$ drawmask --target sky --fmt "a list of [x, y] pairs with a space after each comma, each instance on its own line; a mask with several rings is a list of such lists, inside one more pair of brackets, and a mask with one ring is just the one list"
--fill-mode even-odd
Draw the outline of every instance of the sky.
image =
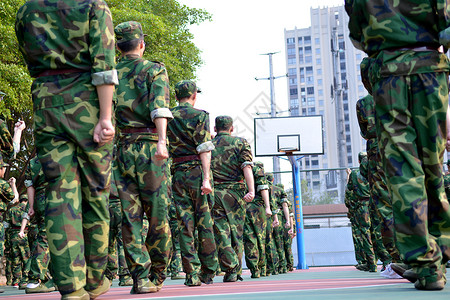
[[[290, 0], [268, 1], [246, 0], [215, 1], [211, 0], [179, 0], [180, 3], [192, 8], [204, 9], [212, 14], [212, 21], [193, 26], [188, 29], [194, 34], [194, 43], [202, 52], [201, 56], [204, 64], [197, 72], [197, 83], [203, 92], [198, 96], [196, 107], [210, 112], [211, 128], [213, 132], [214, 118], [220, 115], [228, 115], [234, 118], [235, 126], [235, 134], [246, 138], [254, 148], [253, 123], [253, 117], [270, 117], [270, 80], [255, 80], [255, 78], [269, 78], [269, 57], [263, 53], [280, 52], [273, 55], [273, 76], [282, 76], [287, 73], [285, 59], [284, 30], [310, 27], [310, 8], [327, 7], [343, 5], [344, 0]], [[288, 116], [287, 77], [282, 77], [275, 80], [274, 89], [278, 116]], [[272, 171], [272, 159], [265, 157], [255, 157], [255, 159], [264, 162], [266, 171]], [[291, 171], [291, 166], [287, 161], [281, 160], [281, 171]], [[292, 180], [290, 174], [283, 174], [282, 181], [287, 188]]]

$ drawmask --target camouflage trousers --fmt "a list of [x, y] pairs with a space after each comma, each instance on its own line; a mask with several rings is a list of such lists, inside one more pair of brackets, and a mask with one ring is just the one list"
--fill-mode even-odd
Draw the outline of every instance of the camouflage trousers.
[[[200, 271], [210, 277], [213, 277], [218, 267], [217, 254], [216, 246], [214, 236], [213, 221], [211, 213], [214, 196], [213, 194], [201, 195], [201, 187], [203, 179], [202, 171], [200, 165], [194, 165], [182, 164], [175, 168], [172, 181], [173, 199], [177, 209], [177, 216], [181, 223], [180, 242], [180, 246], [183, 268], [187, 275], [197, 275]], [[196, 249], [194, 234], [196, 229], [198, 233], [198, 246]]]
[[61, 294], [66, 294], [82, 288], [92, 290], [96, 288], [102, 283], [107, 261], [107, 247], [109, 231], [109, 213], [107, 205], [109, 196], [112, 148], [112, 143], [99, 147], [93, 140], [93, 131], [99, 116], [98, 101], [84, 101], [61, 106], [35, 110], [35, 135], [38, 154], [48, 185], [46, 192], [46, 206], [45, 215], [47, 235], [55, 281]]
[[369, 201], [369, 212], [371, 223], [370, 231], [374, 252], [377, 258], [381, 260], [385, 264], [389, 263], [393, 260], [390, 255], [387, 251], [383, 243], [381, 232], [381, 223], [380, 219], [381, 217], [378, 212], [377, 208], [372, 198]]
[[172, 238], [172, 254], [167, 271], [169, 276], [174, 276], [178, 274], [181, 270], [181, 264], [180, 241], [180, 223], [177, 218], [175, 205], [173, 203], [169, 207], [169, 225], [171, 230]]
[[9, 231], [9, 235], [11, 246], [11, 254], [12, 267], [11, 265], [13, 279], [12, 284], [24, 283], [28, 283], [28, 277], [29, 269], [27, 269], [27, 263], [30, 257], [30, 251], [27, 237], [22, 238], [19, 236], [20, 228], [15, 229], [11, 228]]
[[244, 248], [246, 264], [252, 273], [253, 274], [265, 274], [266, 270], [266, 263], [265, 240], [267, 225], [267, 220], [264, 205], [259, 202], [251, 201], [253, 202], [247, 203], [245, 223], [244, 226]]
[[215, 239], [218, 251], [218, 257], [221, 270], [227, 273], [231, 273], [242, 274], [243, 240], [243, 234], [245, 218], [245, 201], [243, 200], [245, 188], [244, 183], [215, 183], [213, 215], [214, 221], [214, 227]]
[[31, 249], [30, 247], [31, 253], [29, 279], [30, 282], [46, 281], [48, 277], [50, 257], [45, 225], [45, 193], [40, 193], [35, 195], [34, 210], [35, 214], [30, 221], [35, 222], [37, 229], [37, 233], [36, 238], [32, 244]]
[[418, 275], [430, 281], [438, 280], [442, 275], [442, 267], [450, 258], [450, 211], [443, 184], [443, 156], [445, 148], [446, 126], [446, 113], [448, 105], [448, 73], [426, 73], [401, 76], [389, 75], [372, 84], [377, 117], [377, 133], [388, 186], [391, 195], [395, 225], [396, 244], [404, 262], [410, 264]]
[[355, 216], [351, 215], [349, 219], [350, 219], [352, 232], [352, 237], [354, 245], [355, 254], [355, 258], [358, 264], [362, 264], [365, 263], [365, 256], [362, 251], [361, 234], [358, 225], [357, 221], [355, 220]]
[[276, 252], [277, 250], [278, 260], [278, 271], [282, 272], [286, 272], [287, 268], [287, 263], [285, 250], [284, 239], [284, 232], [289, 230], [284, 227], [285, 223], [286, 225], [286, 220], [282, 214], [279, 215], [280, 225], [274, 228], [273, 231], [273, 235], [275, 246]]
[[[116, 182], [123, 210], [122, 221], [122, 235], [126, 260], [134, 282], [139, 279], [149, 278], [156, 285], [162, 284], [166, 278], [166, 269], [170, 260], [172, 244], [168, 218], [168, 196], [167, 175], [168, 169], [167, 160], [159, 160], [155, 159], [156, 147], [156, 142], [151, 140], [155, 135], [135, 134], [125, 136], [120, 140], [117, 157], [120, 176], [116, 178]], [[144, 212], [148, 220], [148, 233], [143, 241], [143, 226]]]
[[369, 210], [369, 199], [365, 200], [359, 200], [358, 205], [356, 209], [356, 215], [355, 219], [357, 222], [361, 244], [361, 250], [363, 254], [364, 258], [364, 263], [366, 263], [368, 267], [373, 269], [376, 268], [376, 263], [377, 259], [376, 259], [373, 247], [371, 236], [371, 222]]
[[395, 245], [394, 232], [394, 221], [393, 217], [392, 204], [386, 182], [385, 176], [378, 146], [374, 146], [368, 150], [369, 171], [368, 175], [368, 179], [371, 189], [371, 196], [375, 205], [375, 209], [380, 221], [380, 228], [383, 245], [391, 257], [393, 262], [400, 262], [400, 255]]
[[122, 231], [122, 211], [120, 201], [110, 201], [109, 205], [110, 217], [110, 228], [108, 250], [108, 261], [106, 270], [105, 275], [111, 280], [115, 279], [117, 274], [121, 278], [125, 276], [130, 275], [127, 267], [123, 248]]
[[[290, 270], [294, 268], [294, 259], [292, 249], [292, 238], [289, 234], [289, 229], [287, 229], [283, 231], [283, 235], [282, 237], [284, 246], [284, 250], [286, 262], [286, 266], [288, 270]], [[295, 231], [295, 226], [294, 229]]]
[[277, 251], [275, 247], [274, 234], [274, 229], [272, 225], [273, 221], [273, 216], [269, 218], [267, 218], [267, 222], [265, 240], [266, 265], [266, 276], [269, 276], [271, 274], [278, 274], [278, 271], [279, 259]]

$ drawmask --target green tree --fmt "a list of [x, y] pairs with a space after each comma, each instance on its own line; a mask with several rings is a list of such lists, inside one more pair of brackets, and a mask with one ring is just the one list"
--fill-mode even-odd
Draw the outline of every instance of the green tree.
[[[169, 75], [172, 94], [172, 105], [175, 105], [173, 86], [177, 81], [185, 79], [195, 79], [195, 72], [202, 63], [200, 51], [193, 42], [193, 35], [189, 30], [189, 26], [211, 20], [211, 15], [202, 9], [192, 9], [173, 0], [106, 0], [111, 10], [115, 26], [123, 21], [135, 20], [142, 24], [144, 32], [149, 35], [145, 38], [147, 49], [144, 55], [145, 59], [160, 61], [166, 65]], [[32, 80], [28, 72], [22, 56], [19, 51], [14, 29], [16, 13], [20, 6], [24, 4], [27, 0], [1, 0], [0, 5], [0, 91], [7, 94], [0, 103], [0, 117], [6, 120], [12, 134], [14, 123], [20, 118], [26, 122], [27, 130], [23, 133], [22, 142], [23, 146], [15, 161], [11, 162], [10, 175], [18, 178], [19, 187], [23, 187], [23, 171], [29, 158], [34, 151], [34, 142], [32, 126], [33, 122], [33, 112], [30, 92]]]
[[[319, 205], [326, 204], [332, 204], [337, 203], [335, 198], [326, 191], [314, 192], [309, 188], [306, 180], [301, 180], [301, 197], [303, 206]], [[288, 198], [291, 203], [294, 203], [294, 196], [293, 189], [291, 188], [286, 191]]]

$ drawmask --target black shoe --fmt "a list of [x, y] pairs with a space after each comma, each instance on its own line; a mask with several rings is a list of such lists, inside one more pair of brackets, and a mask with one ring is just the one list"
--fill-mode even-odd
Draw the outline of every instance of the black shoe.
[[205, 284], [210, 285], [208, 284], [213, 284], [213, 279], [215, 274], [210, 274], [200, 273], [199, 276], [200, 281]]
[[236, 282], [238, 279], [238, 275], [235, 273], [226, 273], [223, 278], [223, 282]]

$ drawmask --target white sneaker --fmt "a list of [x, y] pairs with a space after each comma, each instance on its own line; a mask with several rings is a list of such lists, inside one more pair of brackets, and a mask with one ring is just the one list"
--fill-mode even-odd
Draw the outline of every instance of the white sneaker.
[[39, 283], [28, 283], [26, 287], [26, 288], [33, 289], [39, 286]]
[[395, 272], [391, 267], [391, 264], [389, 264], [384, 271], [380, 273], [380, 275], [386, 278], [391, 279], [402, 279], [402, 277]]

